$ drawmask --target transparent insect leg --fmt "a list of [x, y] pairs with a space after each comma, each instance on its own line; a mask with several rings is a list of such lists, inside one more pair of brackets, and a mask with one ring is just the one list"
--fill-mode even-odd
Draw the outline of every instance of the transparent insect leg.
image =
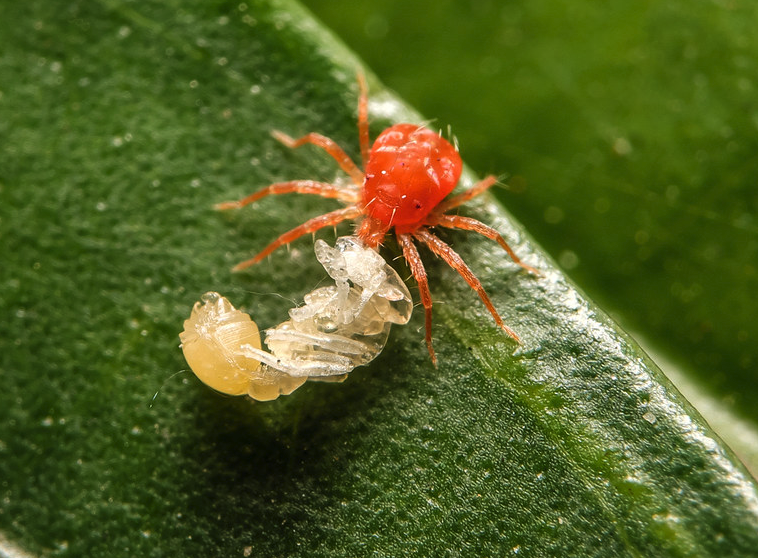
[[494, 229], [475, 219], [463, 216], [455, 215], [431, 215], [428, 224], [431, 226], [440, 226], [453, 229], [461, 229], [475, 232], [495, 241], [506, 251], [513, 261], [527, 271], [535, 275], [540, 275], [539, 271], [532, 267], [522, 262], [500, 234]]
[[[278, 344], [273, 347], [267, 343], [271, 350], [276, 352], [269, 353], [265, 351], [251, 347], [246, 348], [246, 354], [252, 358], [261, 359], [263, 369], [276, 373], [283, 374], [302, 383], [311, 378], [328, 376], [332, 375], [339, 376], [349, 373], [359, 364], [353, 364], [350, 358], [344, 355], [327, 351], [321, 351], [302, 340], [291, 339], [287, 341], [278, 338]], [[269, 331], [275, 336], [280, 338], [288, 329], [283, 327], [284, 323]]]
[[288, 244], [304, 235], [318, 231], [322, 228], [338, 224], [345, 220], [354, 218], [361, 214], [361, 210], [357, 206], [352, 205], [311, 219], [278, 237], [259, 253], [255, 257], [240, 263], [233, 268], [233, 271], [239, 271], [255, 264], [259, 262], [278, 248], [284, 245]]
[[223, 202], [215, 205], [214, 208], [220, 210], [224, 210], [240, 208], [259, 200], [269, 195], [277, 195], [290, 193], [311, 194], [323, 197], [337, 199], [349, 203], [354, 203], [358, 202], [360, 198], [358, 189], [348, 189], [331, 184], [309, 180], [296, 180], [272, 184], [246, 197], [236, 201]]
[[397, 238], [403, 252], [403, 255], [409, 266], [412, 274], [418, 285], [422, 304], [425, 311], [425, 338], [428, 350], [433, 364], [437, 367], [437, 359], [433, 348], [431, 332], [432, 322], [432, 300], [425, 269], [423, 263], [410, 235], [408, 234], [397, 234]]
[[496, 323], [510, 336], [515, 340], [520, 343], [519, 337], [512, 329], [505, 325], [479, 280], [473, 273], [460, 256], [447, 244], [424, 228], [421, 228], [413, 234], [414, 238], [425, 244], [430, 250], [441, 258], [456, 271], [461, 275], [461, 276], [478, 295], [486, 307], [492, 315]]
[[351, 178], [356, 185], [362, 185], [364, 178], [364, 173], [359, 168], [338, 144], [333, 140], [320, 134], [313, 132], [296, 139], [289, 136], [281, 131], [274, 130], [270, 133], [274, 138], [290, 148], [296, 148], [306, 144], [311, 144], [319, 147], [326, 151]]
[[305, 331], [299, 330], [297, 324], [290, 320], [274, 328], [267, 330], [265, 343], [272, 353], [268, 354], [258, 349], [250, 348], [248, 354], [257, 358], [266, 365], [294, 377], [317, 377], [347, 374], [358, 366], [368, 363], [379, 354], [384, 346], [389, 330], [388, 324], [379, 339], [365, 339], [346, 330], [330, 333], [312, 329]]

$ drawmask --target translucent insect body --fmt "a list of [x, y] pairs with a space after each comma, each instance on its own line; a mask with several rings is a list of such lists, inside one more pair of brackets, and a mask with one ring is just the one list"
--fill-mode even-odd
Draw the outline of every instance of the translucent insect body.
[[270, 352], [262, 350], [258, 328], [248, 315], [234, 308], [228, 300], [217, 293], [205, 293], [202, 303], [196, 303], [180, 337], [186, 360], [198, 378], [214, 389], [232, 395], [247, 394], [258, 400], [270, 400], [292, 392], [307, 380], [341, 381], [356, 367], [370, 362], [381, 352], [386, 343], [391, 325], [408, 323], [412, 310], [412, 301], [408, 289], [394, 270], [372, 249], [367, 247], [356, 237], [338, 238], [334, 249], [319, 239], [315, 245], [316, 256], [336, 284], [316, 289], [305, 295], [305, 305], [289, 310], [290, 319], [266, 332], [264, 341]]
[[359, 219], [357, 235], [367, 247], [377, 248], [392, 228], [419, 288], [426, 319], [426, 341], [431, 358], [436, 363], [431, 337], [432, 303], [426, 272], [415, 244], [419, 241], [456, 270], [478, 295], [499, 326], [518, 342], [517, 334], [504, 324], [480, 282], [458, 254], [448, 245], [430, 231], [431, 226], [473, 231], [498, 242], [516, 263], [530, 272], [537, 273], [534, 269], [522, 263], [497, 231], [475, 219], [446, 213], [480, 194], [496, 183], [496, 177], [489, 176], [464, 193], [445, 199], [458, 183], [462, 169], [462, 161], [455, 147], [432, 130], [413, 124], [396, 124], [383, 131], [369, 150], [368, 109], [367, 91], [363, 77], [359, 76], [360, 94], [358, 112], [358, 127], [364, 173], [334, 141], [314, 132], [294, 140], [282, 132], [274, 131], [273, 136], [291, 149], [310, 143], [325, 150], [351, 178], [353, 184], [344, 186], [307, 180], [297, 180], [273, 184], [241, 200], [219, 204], [218, 209], [239, 208], [272, 194], [302, 193], [337, 199], [347, 204], [344, 208], [313, 218], [277, 238], [253, 258], [238, 265], [235, 269], [242, 269], [258, 262], [279, 247], [288, 244], [301, 236], [350, 219]]

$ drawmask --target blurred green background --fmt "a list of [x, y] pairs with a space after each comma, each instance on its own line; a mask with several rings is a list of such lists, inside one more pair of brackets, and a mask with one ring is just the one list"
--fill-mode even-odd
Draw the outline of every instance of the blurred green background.
[[[383, 81], [441, 127], [451, 126], [466, 161], [479, 175], [505, 173], [509, 189], [497, 195], [578, 284], [631, 331], [645, 331], [643, 342], [675, 379], [687, 377], [682, 387], [707, 415], [711, 406], [727, 417], [708, 415], [710, 421], [734, 425], [738, 416], [748, 421], [734, 432], [724, 434], [748, 462], [755, 458], [754, 434], [745, 430], [758, 422], [758, 302], [758, 63], [757, 4], [737, 1], [597, 2], [586, 0], [470, 0], [416, 1], [382, 0], [344, 4], [321, 0], [305, 0], [305, 4], [356, 51]], [[698, 394], [687, 389], [694, 377]]]

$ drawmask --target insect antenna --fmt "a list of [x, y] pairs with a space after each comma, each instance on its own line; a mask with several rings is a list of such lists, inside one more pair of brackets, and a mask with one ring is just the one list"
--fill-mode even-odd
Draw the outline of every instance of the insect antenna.
[[189, 369], [185, 369], [178, 371], [173, 374], [165, 379], [161, 385], [152, 397], [148, 406], [148, 408], [152, 408], [155, 401], [160, 392], [166, 385], [170, 381], [175, 377], [181, 374], [187, 373], [192, 371]]

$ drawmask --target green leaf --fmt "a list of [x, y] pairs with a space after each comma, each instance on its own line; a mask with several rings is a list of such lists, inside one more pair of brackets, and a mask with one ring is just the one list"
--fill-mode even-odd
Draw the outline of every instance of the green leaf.
[[[187, 372], [176, 338], [193, 302], [206, 290], [215, 289], [250, 311], [262, 328], [281, 322], [286, 310], [324, 277], [306, 239], [245, 274], [230, 274], [231, 266], [261, 248], [276, 234], [335, 204], [302, 196], [271, 198], [241, 212], [214, 213], [213, 203], [236, 198], [275, 180], [298, 178], [335, 179], [335, 164], [315, 149], [286, 150], [268, 135], [275, 128], [294, 134], [322, 131], [357, 156], [355, 58], [291, 1], [153, 3], [83, 2], [53, 7], [39, 0], [5, 6], [0, 42], [0, 262], [0, 377], [0, 526], [5, 554], [22, 548], [34, 554], [64, 556], [330, 556], [399, 555], [748, 556], [758, 544], [758, 497], [748, 474], [639, 348], [567, 280], [501, 207], [486, 199], [465, 210], [496, 227], [528, 262], [543, 270], [539, 279], [521, 272], [494, 243], [461, 233], [446, 235], [481, 279], [504, 318], [524, 339], [520, 347], [498, 330], [475, 296], [453, 271], [425, 255], [435, 301], [435, 339], [441, 366], [432, 367], [424, 346], [420, 311], [406, 327], [394, 329], [385, 352], [370, 366], [356, 370], [343, 385], [310, 384], [273, 403], [257, 404], [212, 393]], [[372, 79], [374, 133], [396, 119], [421, 120]]]
[[758, 213], [756, 149], [758, 38], [753, 29], [758, 7], [752, 2], [596, 2], [592, 0], [516, 0], [508, 2], [421, 0], [413, 3], [385, 0], [343, 6], [328, 0], [305, 0], [308, 5], [346, 40], [381, 77], [416, 107], [452, 125], [470, 165], [482, 172], [510, 172], [510, 191], [498, 197], [588, 293], [627, 327], [641, 334], [663, 368], [753, 471], [758, 471], [758, 327], [755, 293], [758, 289]]

